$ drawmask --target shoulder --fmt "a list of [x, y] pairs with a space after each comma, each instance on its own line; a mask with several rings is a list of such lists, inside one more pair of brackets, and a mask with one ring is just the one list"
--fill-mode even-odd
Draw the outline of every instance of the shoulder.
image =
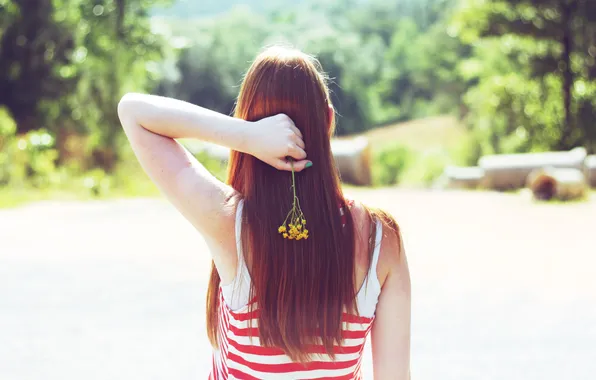
[[382, 287], [391, 272], [395, 273], [403, 270], [404, 265], [407, 265], [405, 259], [405, 252], [402, 233], [399, 225], [395, 218], [388, 212], [384, 210], [369, 207], [359, 202], [355, 202], [352, 213], [354, 220], [355, 228], [362, 230], [367, 230], [366, 225], [371, 223], [371, 220], [378, 221], [382, 230], [379, 259], [376, 270], [379, 282]]
[[364, 231], [363, 227], [370, 224], [371, 220], [369, 215], [368, 210], [365, 205], [360, 202], [350, 199], [346, 199], [345, 203], [351, 215], [354, 225], [355, 231]]
[[381, 244], [378, 269], [379, 281], [382, 286], [390, 274], [397, 274], [402, 271], [405, 264], [405, 253], [402, 234], [398, 224], [394, 221], [382, 221], [383, 232]]

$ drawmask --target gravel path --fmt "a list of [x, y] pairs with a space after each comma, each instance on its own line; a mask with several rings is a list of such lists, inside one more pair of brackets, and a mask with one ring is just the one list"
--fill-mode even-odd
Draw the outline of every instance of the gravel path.
[[[209, 367], [209, 347], [204, 330], [204, 301], [210, 259], [202, 238], [164, 200], [136, 200], [75, 203], [39, 203], [15, 209], [0, 210], [0, 380], [93, 380], [206, 379]], [[475, 192], [434, 192], [385, 189], [377, 190], [351, 190], [356, 198], [392, 211], [404, 231], [413, 284], [412, 379], [419, 380], [505, 379], [512, 380], [594, 380], [596, 374], [596, 202], [566, 205], [534, 204], [523, 196]], [[370, 361], [366, 361], [366, 379], [372, 379]]]

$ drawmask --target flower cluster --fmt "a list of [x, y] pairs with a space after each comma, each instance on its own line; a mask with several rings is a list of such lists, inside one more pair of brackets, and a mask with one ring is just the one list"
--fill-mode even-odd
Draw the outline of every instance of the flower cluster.
[[306, 220], [297, 218], [293, 222], [286, 225], [286, 222], [278, 228], [278, 232], [286, 239], [295, 240], [308, 239], [308, 230], [306, 227]]
[[306, 219], [301, 209], [299, 200], [296, 194], [294, 170], [292, 165], [292, 182], [293, 198], [292, 207], [281, 226], [278, 228], [278, 232], [282, 235], [284, 239], [297, 240], [308, 239], [308, 235], [309, 231], [306, 227]]

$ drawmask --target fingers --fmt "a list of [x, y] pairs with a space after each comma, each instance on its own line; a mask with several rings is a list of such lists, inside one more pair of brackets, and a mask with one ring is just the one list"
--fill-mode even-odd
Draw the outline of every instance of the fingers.
[[299, 172], [311, 166], [312, 166], [312, 162], [308, 160], [299, 160], [301, 161], [296, 161], [293, 163], [294, 169], [295, 172]]
[[275, 116], [283, 123], [287, 123], [288, 126], [294, 133], [296, 135], [301, 139], [303, 139], [303, 136], [301, 132], [295, 125], [293, 121], [290, 117], [285, 114], [282, 113]]
[[272, 117], [276, 118], [281, 121], [291, 120], [289, 116], [288, 116], [284, 113], [280, 113]]
[[305, 152], [303, 156], [302, 154], [305, 148], [305, 144], [303, 140], [303, 136], [301, 131], [296, 127], [292, 119], [287, 116], [287, 115], [282, 113], [275, 116], [280, 122], [292, 132], [289, 137], [292, 142], [300, 149], [296, 149], [293, 147], [289, 150], [288, 155], [289, 155], [296, 159], [302, 159], [306, 157]]
[[304, 149], [298, 146], [293, 144], [289, 144], [288, 149], [287, 155], [291, 157], [296, 160], [301, 160], [307, 157], [307, 155]]
[[289, 126], [290, 130], [294, 133], [293, 134], [291, 138], [294, 143], [298, 146], [303, 149], [305, 149], [305, 145], [303, 140], [303, 136], [301, 132], [290, 119], [288, 119], [290, 123]]
[[[278, 159], [273, 165], [276, 169], [281, 170], [288, 171], [292, 171], [292, 164], [288, 161], [282, 159]], [[301, 160], [299, 161], [294, 161], [293, 163], [293, 169], [295, 172], [299, 172], [303, 170], [308, 167], [312, 166], [312, 162], [308, 160]]]
[[290, 123], [290, 128], [300, 139], [301, 141], [303, 138], [303, 136], [301, 132], [295, 125], [291, 120], [290, 118], [291, 125]]
[[295, 134], [292, 140], [296, 145], [304, 150], [305, 149], [305, 145], [303, 140], [298, 136], [296, 135]]

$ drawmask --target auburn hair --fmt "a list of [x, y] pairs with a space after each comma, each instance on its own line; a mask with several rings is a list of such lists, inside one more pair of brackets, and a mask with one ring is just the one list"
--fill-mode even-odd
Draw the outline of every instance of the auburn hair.
[[[249, 299], [256, 301], [259, 339], [262, 346], [281, 348], [293, 361], [304, 362], [309, 360], [307, 346], [322, 343], [326, 352], [333, 357], [334, 348], [342, 343], [342, 313], [357, 313], [355, 282], [355, 237], [354, 222], [343, 195], [339, 174], [332, 155], [330, 140], [334, 130], [333, 110], [325, 77], [319, 63], [315, 58], [293, 49], [281, 47], [271, 47], [262, 52], [252, 64], [244, 78], [236, 104], [235, 117], [250, 121], [254, 121], [281, 113], [290, 117], [302, 134], [309, 160], [313, 162], [313, 166], [295, 174], [295, 185], [300, 204], [308, 223], [309, 239], [300, 241], [284, 239], [276, 232], [292, 205], [291, 172], [278, 170], [250, 155], [236, 151], [230, 153], [227, 183], [240, 194], [244, 201], [241, 235], [244, 259], [247, 264], [251, 281]], [[207, 330], [211, 345], [218, 347], [218, 316], [220, 277], [213, 262], [207, 298]], [[371, 222], [375, 215], [397, 232], [397, 225], [387, 213], [367, 209]], [[375, 232], [373, 227], [368, 241], [373, 245]], [[340, 214], [340, 208], [344, 209], [344, 218]]]

